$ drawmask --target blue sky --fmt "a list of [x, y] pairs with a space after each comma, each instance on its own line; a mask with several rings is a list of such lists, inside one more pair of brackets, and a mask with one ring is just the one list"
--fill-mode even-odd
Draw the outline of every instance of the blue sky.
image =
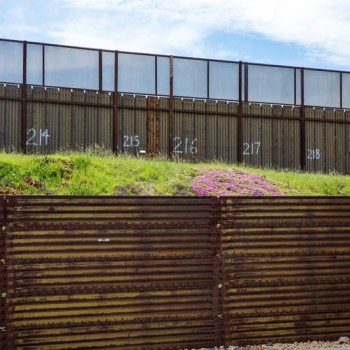
[[160, 0], [0, 0], [0, 37], [3, 38], [82, 46], [125, 51], [146, 52], [208, 58], [321, 68], [350, 71], [350, 0], [198, 0], [173, 0], [168, 2]]

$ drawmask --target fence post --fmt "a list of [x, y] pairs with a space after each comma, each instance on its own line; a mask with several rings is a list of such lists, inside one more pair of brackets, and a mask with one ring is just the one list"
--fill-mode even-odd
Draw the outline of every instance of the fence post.
[[214, 333], [214, 338], [216, 346], [220, 346], [224, 345], [224, 319], [222, 303], [223, 301], [223, 297], [222, 293], [223, 287], [222, 264], [221, 241], [221, 201], [220, 197], [218, 197], [213, 199], [212, 229], [212, 233], [214, 237], [213, 258], [212, 265], [213, 263], [213, 280], [212, 293], [213, 311]]
[[238, 86], [239, 96], [238, 111], [238, 115], [237, 136], [237, 162], [242, 164], [243, 160], [243, 116], [242, 95], [242, 87], [243, 89], [242, 82], [242, 69], [243, 65], [241, 60], [239, 63], [239, 79]]
[[99, 88], [98, 86], [99, 92], [102, 92], [103, 86], [103, 80], [102, 63], [102, 50], [100, 49], [98, 53], [100, 54], [98, 54], [98, 58], [99, 64], [98, 62], [99, 70]]
[[23, 43], [23, 71], [22, 92], [22, 107], [21, 128], [22, 131], [21, 134], [21, 145], [23, 154], [27, 154], [26, 143], [27, 119], [27, 43], [25, 40]]
[[173, 85], [173, 65], [174, 61], [173, 56], [170, 56], [170, 81], [169, 79], [170, 86], [170, 90], [169, 111], [169, 158], [172, 159], [174, 155], [173, 152], [173, 141], [174, 135], [173, 137], [174, 129], [174, 106]]
[[117, 155], [118, 153], [118, 51], [115, 51], [115, 58], [114, 62], [115, 62], [114, 68], [115, 72], [114, 81], [113, 105], [113, 136], [112, 134], [113, 140], [113, 153]]
[[300, 160], [301, 170], [306, 170], [306, 131], [305, 114], [305, 110], [304, 89], [304, 68], [301, 68], [301, 109], [300, 130]]

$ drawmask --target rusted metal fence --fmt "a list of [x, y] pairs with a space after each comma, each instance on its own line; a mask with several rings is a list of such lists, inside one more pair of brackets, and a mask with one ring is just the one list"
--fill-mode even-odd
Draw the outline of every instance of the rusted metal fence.
[[273, 342], [289, 342], [309, 340], [337, 339], [350, 330], [350, 198], [222, 198], [222, 225], [221, 248], [223, 259], [223, 303], [225, 322], [225, 344], [247, 344]]
[[0, 218], [2, 230], [0, 245], [1, 261], [1, 289], [0, 336], [4, 349], [153, 349], [175, 349], [209, 347], [224, 345], [263, 343], [267, 341], [282, 342], [321, 339], [336, 339], [350, 328], [350, 199], [337, 197], [289, 198], [132, 197], [118, 197], [8, 196], [0, 198]]
[[8, 151], [24, 152], [38, 154], [46, 154], [61, 151], [79, 151], [97, 147], [117, 152], [141, 156], [148, 155], [164, 155], [194, 161], [220, 160], [231, 163], [242, 162], [249, 165], [288, 169], [301, 169], [303, 156], [307, 171], [350, 173], [350, 111], [305, 107], [303, 119], [300, 108], [288, 106], [266, 105], [243, 103], [241, 113], [239, 103], [207, 100], [174, 99], [174, 107], [171, 111], [171, 101], [167, 98], [150, 97], [130, 95], [119, 95], [116, 108], [111, 93], [78, 90], [60, 89], [28, 88], [26, 105], [27, 113], [25, 121], [22, 117], [23, 104], [21, 97], [22, 87], [8, 85], [0, 89], [0, 147]]
[[158, 155], [195, 161], [210, 161], [214, 160], [283, 169], [299, 169], [317, 172], [337, 172], [350, 175], [350, 73], [338, 71], [179, 57], [73, 47], [0, 39], [0, 149], [17, 152], [43, 154], [61, 151], [81, 151], [90, 148], [102, 148], [118, 153], [153, 156]]
[[7, 310], [8, 349], [103, 349], [107, 348], [130, 349], [180, 349], [185, 343], [192, 347], [213, 346], [220, 342], [220, 326], [216, 323], [218, 311], [216, 280], [217, 274], [215, 262], [218, 246], [216, 232], [217, 208], [215, 198], [181, 198], [45, 197], [8, 197], [7, 202], [7, 249], [6, 256], [8, 283], [7, 292]]

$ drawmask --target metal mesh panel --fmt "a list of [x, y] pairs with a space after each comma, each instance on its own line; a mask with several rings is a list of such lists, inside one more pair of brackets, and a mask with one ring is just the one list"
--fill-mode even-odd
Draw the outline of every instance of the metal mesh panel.
[[119, 53], [118, 56], [118, 89], [120, 92], [124, 92], [146, 94], [155, 94], [155, 56], [133, 54]]
[[219, 62], [213, 61], [209, 61], [209, 98], [217, 99], [238, 100], [239, 96], [238, 90], [239, 74], [239, 65], [234, 63]]
[[45, 85], [52, 86], [75, 88], [90, 89], [97, 90], [99, 86], [99, 64], [98, 51], [52, 46], [45, 46]]
[[334, 72], [321, 71], [311, 70], [304, 70], [305, 98], [305, 105], [315, 106], [332, 107], [340, 107], [340, 73]]
[[43, 46], [41, 45], [28, 44], [27, 47], [27, 82], [28, 84], [39, 85], [43, 85]]
[[294, 104], [294, 68], [288, 68], [274, 67], [255, 65], [248, 65], [248, 97], [249, 101], [264, 102], [287, 104]]
[[105, 91], [114, 91], [115, 86], [115, 53], [111, 52], [102, 52], [102, 89]]
[[207, 86], [208, 82], [207, 75], [207, 61], [201, 60], [197, 60], [178, 58], [174, 58], [174, 95], [176, 96], [208, 98]]
[[4, 41], [0, 41], [0, 82], [17, 83], [23, 83], [23, 43]]

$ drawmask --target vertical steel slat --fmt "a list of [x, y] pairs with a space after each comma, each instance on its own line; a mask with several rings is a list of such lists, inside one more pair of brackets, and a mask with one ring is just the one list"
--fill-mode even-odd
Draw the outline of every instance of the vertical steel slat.
[[99, 91], [102, 92], [103, 88], [103, 61], [102, 63], [103, 58], [102, 54], [102, 50], [100, 48], [98, 58], [99, 64], [98, 64], [99, 82]]
[[[238, 87], [239, 95], [238, 110], [239, 116], [238, 116], [237, 137], [237, 162], [242, 164], [243, 160], [243, 136], [244, 132], [243, 128], [243, 116], [242, 95], [242, 88], [243, 90], [242, 81], [242, 63], [240, 60], [239, 65], [239, 76]], [[245, 78], [245, 85], [247, 84], [247, 80]], [[246, 95], [247, 97], [247, 92]]]
[[21, 145], [23, 154], [26, 154], [26, 144], [27, 122], [27, 44], [26, 40], [23, 44], [23, 74], [22, 95], [22, 119], [21, 123], [22, 131], [22, 140]]
[[222, 231], [221, 208], [221, 199], [216, 197], [213, 201], [212, 228], [212, 232], [214, 236], [213, 259], [213, 292], [212, 296], [213, 300], [213, 312], [214, 332], [214, 336], [215, 342], [217, 346], [224, 346], [224, 321], [222, 299], [223, 282], [222, 269], [223, 269], [222, 262], [221, 229]]
[[304, 74], [304, 70], [305, 69], [301, 68], [301, 110], [300, 131], [300, 166], [301, 170], [306, 170], [306, 154], [307, 152], [306, 147], [306, 136], [305, 109], [305, 95]]
[[118, 124], [118, 51], [115, 51], [115, 63], [114, 67], [115, 71], [114, 82], [113, 105], [113, 153], [118, 154]]
[[170, 56], [170, 77], [169, 81], [170, 87], [169, 110], [169, 138], [168, 143], [169, 141], [169, 158], [172, 159], [174, 158], [174, 145], [173, 141], [174, 137], [174, 121], [175, 123], [174, 116], [174, 90], [173, 92], [174, 84], [173, 82], [174, 78], [174, 60], [173, 56]]

